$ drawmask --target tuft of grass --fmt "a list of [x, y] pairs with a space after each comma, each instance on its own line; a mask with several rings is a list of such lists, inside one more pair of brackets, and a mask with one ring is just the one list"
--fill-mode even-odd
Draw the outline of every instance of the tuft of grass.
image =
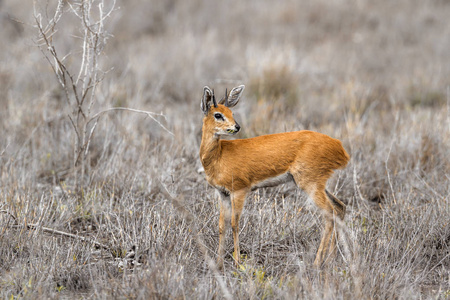
[[424, 90], [420, 88], [415, 87], [411, 87], [409, 91], [409, 101], [410, 105], [414, 108], [419, 107], [425, 108], [430, 107], [441, 107], [445, 106], [447, 102], [447, 98], [444, 91], [434, 90]]
[[263, 69], [262, 74], [251, 79], [249, 86], [249, 92], [250, 96], [256, 98], [258, 104], [265, 103], [270, 103], [274, 110], [278, 110], [284, 113], [285, 112], [296, 108], [298, 100], [299, 79], [292, 68], [286, 65], [280, 65], [273, 63]]

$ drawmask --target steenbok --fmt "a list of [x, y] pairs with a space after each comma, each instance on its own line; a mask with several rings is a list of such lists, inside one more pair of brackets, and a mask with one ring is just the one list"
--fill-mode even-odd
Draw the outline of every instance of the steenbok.
[[241, 85], [234, 88], [217, 103], [215, 99], [214, 91], [205, 85], [201, 102], [201, 108], [204, 113], [200, 151], [200, 158], [203, 165], [208, 183], [215, 188], [220, 200], [218, 264], [219, 268], [223, 268], [224, 244], [228, 220], [231, 215], [231, 223], [234, 241], [234, 260], [238, 265], [240, 260], [239, 237], [239, 221], [243, 208], [246, 196], [250, 191], [263, 187], [271, 187], [291, 181], [306, 192], [322, 212], [325, 223], [322, 238], [314, 262], [315, 266], [320, 266], [328, 257], [332, 257], [335, 252], [337, 235], [334, 229], [334, 216], [344, 219], [346, 206], [339, 200], [325, 189], [327, 181], [335, 169], [345, 168], [350, 158], [339, 140], [320, 133], [309, 131], [299, 131], [265, 135], [247, 139], [225, 140], [220, 139], [222, 135], [236, 135], [239, 131], [241, 126], [234, 120], [231, 108], [237, 104], [245, 87]]

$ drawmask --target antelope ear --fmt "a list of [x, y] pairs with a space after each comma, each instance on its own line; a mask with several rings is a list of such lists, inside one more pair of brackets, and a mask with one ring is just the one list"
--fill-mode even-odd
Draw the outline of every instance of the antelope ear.
[[225, 102], [225, 106], [230, 107], [230, 108], [235, 106], [239, 101], [242, 94], [245, 88], [245, 85], [240, 85], [240, 86], [233, 88], [228, 95], [228, 96]]
[[213, 96], [213, 91], [207, 86], [206, 85], [203, 89], [203, 95], [201, 101], [201, 109], [205, 115], [207, 115], [209, 110], [210, 109]]

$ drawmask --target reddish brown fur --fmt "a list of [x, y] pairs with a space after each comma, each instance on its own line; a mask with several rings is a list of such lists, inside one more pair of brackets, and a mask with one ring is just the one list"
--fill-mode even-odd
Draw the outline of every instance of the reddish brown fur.
[[[334, 253], [335, 243], [337, 236], [333, 231], [334, 225], [333, 215], [337, 215], [343, 220], [345, 212], [345, 205], [333, 195], [324, 193], [326, 182], [332, 174], [333, 170], [345, 167], [349, 160], [349, 156], [342, 146], [340, 141], [320, 133], [309, 131], [302, 131], [265, 135], [247, 139], [227, 140], [220, 140], [220, 136], [230, 129], [236, 129], [237, 124], [234, 120], [231, 110], [223, 105], [218, 104], [217, 107], [210, 106], [203, 120], [203, 130], [200, 157], [209, 183], [225, 195], [230, 195], [231, 205], [231, 220], [233, 231], [235, 252], [234, 257], [237, 263], [240, 259], [239, 252], [238, 225], [246, 194], [257, 184], [265, 180], [287, 173], [291, 174], [297, 185], [307, 192], [317, 205], [325, 214], [325, 228], [322, 240], [317, 253], [315, 264], [320, 265], [326, 258]], [[223, 264], [223, 256], [224, 236], [226, 229], [226, 219], [230, 212], [230, 208], [226, 199], [222, 199], [219, 226], [220, 239], [219, 244], [219, 267]], [[215, 119], [215, 113], [221, 113], [224, 117], [224, 121]], [[242, 93], [243, 87], [238, 96]]]
[[[230, 141], [212, 138], [208, 143], [202, 143], [201, 157], [209, 182], [214, 186], [224, 187], [229, 191], [239, 190], [253, 185], [267, 178], [274, 177], [289, 171], [298, 170], [306, 174], [310, 174], [315, 177], [329, 177], [334, 169], [344, 168], [350, 158], [343, 148], [340, 141], [320, 133], [309, 131], [291, 132], [267, 135], [246, 139], [239, 139]], [[204, 133], [203, 139], [208, 139], [207, 135], [208, 130], [203, 126]]]

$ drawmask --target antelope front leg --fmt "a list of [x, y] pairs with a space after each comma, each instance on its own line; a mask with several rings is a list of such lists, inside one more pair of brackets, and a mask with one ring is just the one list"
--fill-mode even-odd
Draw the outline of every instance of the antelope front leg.
[[230, 197], [225, 195], [218, 191], [217, 192], [220, 203], [220, 207], [219, 228], [219, 241], [218, 254], [217, 265], [219, 269], [223, 269], [224, 253], [224, 248], [226, 237], [226, 233], [230, 217], [230, 210], [231, 212], [230, 203]]
[[243, 190], [232, 193], [231, 198], [232, 209], [231, 216], [231, 224], [233, 233], [234, 245], [234, 259], [237, 266], [238, 266], [240, 262], [240, 258], [239, 235], [239, 222], [240, 218], [243, 208], [247, 192], [246, 190]]

